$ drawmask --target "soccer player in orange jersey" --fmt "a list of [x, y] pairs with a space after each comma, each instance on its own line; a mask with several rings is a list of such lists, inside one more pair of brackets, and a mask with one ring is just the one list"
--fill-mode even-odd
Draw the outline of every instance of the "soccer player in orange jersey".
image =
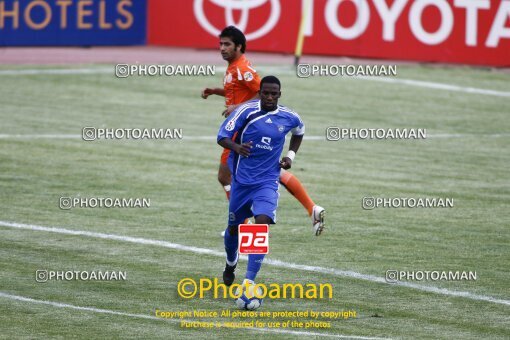
[[[245, 102], [258, 97], [258, 93], [260, 86], [260, 78], [256, 71], [244, 54], [246, 47], [246, 39], [244, 35], [240, 30], [233, 26], [228, 26], [219, 34], [220, 42], [220, 51], [223, 59], [229, 63], [224, 77], [223, 88], [205, 88], [202, 92], [202, 98], [207, 99], [207, 97], [214, 94], [225, 97], [226, 108], [222, 114], [226, 117], [238, 107]], [[324, 218], [325, 210], [314, 203], [297, 177], [287, 171], [282, 170], [280, 177], [280, 182], [305, 208], [312, 219], [312, 224], [315, 235], [319, 236], [324, 228]], [[230, 151], [229, 149], [224, 149], [221, 158], [218, 175], [218, 179], [226, 193], [227, 199], [230, 199], [230, 194], [231, 174], [227, 162]]]

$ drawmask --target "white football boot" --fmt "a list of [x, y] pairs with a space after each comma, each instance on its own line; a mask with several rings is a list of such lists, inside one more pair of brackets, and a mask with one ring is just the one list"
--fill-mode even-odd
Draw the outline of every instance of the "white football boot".
[[318, 236], [321, 234], [324, 229], [325, 222], [324, 224], [325, 209], [320, 206], [316, 205], [313, 208], [312, 214], [311, 216], [312, 220], [312, 224], [315, 235]]

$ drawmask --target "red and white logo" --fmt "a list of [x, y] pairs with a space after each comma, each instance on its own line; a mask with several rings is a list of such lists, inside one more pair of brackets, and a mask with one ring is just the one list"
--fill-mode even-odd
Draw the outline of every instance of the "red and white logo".
[[[264, 36], [273, 29], [280, 19], [281, 7], [280, 0], [195, 0], [193, 8], [195, 16], [200, 26], [212, 35], [216, 37], [218, 36], [223, 28], [231, 25], [235, 26], [244, 32], [247, 40], [253, 40]], [[245, 32], [248, 25], [249, 13], [250, 10], [255, 9], [263, 5], [269, 1], [271, 5], [271, 10], [267, 21], [259, 28], [252, 32]], [[204, 1], [207, 1], [215, 5], [224, 9], [225, 22], [214, 25], [210, 22], [204, 11]], [[234, 16], [234, 10], [240, 11], [240, 17], [238, 22], [235, 21]]]
[[266, 224], [240, 224], [238, 229], [239, 237], [239, 254], [268, 254], [269, 226]]
[[[305, 54], [356, 56], [366, 58], [378, 58], [394, 60], [437, 61], [483, 65], [510, 66], [510, 0], [192, 0], [154, 0], [149, 8], [149, 21], [148, 40], [150, 44], [202, 48], [218, 48], [218, 33], [227, 25], [235, 25], [244, 32], [249, 43], [248, 51], [294, 53], [296, 45], [296, 37], [301, 26], [306, 38], [303, 48]], [[168, 22], [184, 23], [175, 25], [169, 30]], [[234, 73], [233, 77], [244, 78]]]

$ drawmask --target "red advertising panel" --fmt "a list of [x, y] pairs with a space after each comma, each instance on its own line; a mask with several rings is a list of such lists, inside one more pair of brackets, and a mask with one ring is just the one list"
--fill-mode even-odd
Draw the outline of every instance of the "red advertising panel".
[[187, 1], [169, 0], [150, 0], [149, 5], [148, 40], [149, 44], [211, 48], [215, 48], [218, 43], [217, 36], [222, 28], [228, 25], [235, 25], [244, 31], [248, 38], [248, 50], [292, 53], [295, 47], [301, 16], [306, 12], [304, 54], [315, 54], [424, 61], [461, 63], [481, 65], [510, 66], [510, 0], [191, 0]]

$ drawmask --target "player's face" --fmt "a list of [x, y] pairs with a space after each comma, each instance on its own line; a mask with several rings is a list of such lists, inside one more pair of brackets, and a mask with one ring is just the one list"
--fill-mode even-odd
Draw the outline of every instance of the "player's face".
[[241, 54], [240, 49], [241, 51], [241, 45], [236, 46], [232, 40], [230, 38], [226, 37], [222, 37], [221, 39], [220, 37], [220, 51], [223, 59], [229, 62], [230, 62], [236, 59]]
[[260, 89], [259, 94], [261, 101], [261, 106], [263, 110], [268, 111], [272, 111], [276, 109], [278, 104], [278, 100], [281, 95], [280, 88], [278, 84], [264, 83]]

